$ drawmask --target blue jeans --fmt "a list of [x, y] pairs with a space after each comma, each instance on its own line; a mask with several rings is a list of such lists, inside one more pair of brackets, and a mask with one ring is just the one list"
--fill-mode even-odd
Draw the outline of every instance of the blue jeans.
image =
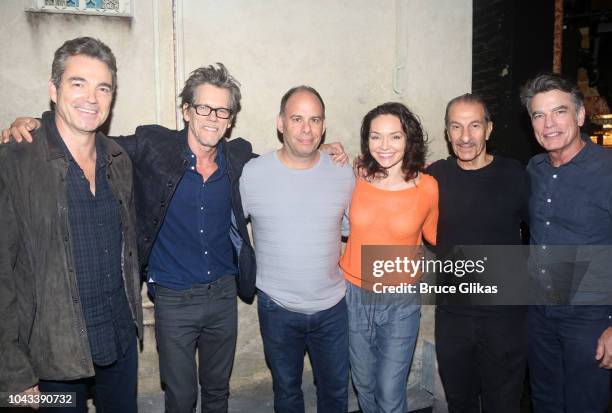
[[97, 412], [137, 413], [137, 377], [138, 363], [137, 340], [134, 336], [125, 354], [120, 357], [117, 361], [107, 366], [94, 365], [95, 377], [69, 381], [57, 381], [39, 380], [39, 388], [40, 392], [57, 392], [64, 393], [75, 392], [76, 407], [42, 407], [39, 411], [45, 413], [87, 413], [87, 401], [90, 389], [93, 389], [94, 404]]
[[258, 291], [258, 312], [266, 362], [272, 373], [275, 411], [285, 413], [304, 413], [304, 402], [301, 387], [305, 351], [309, 352], [317, 393], [317, 412], [322, 413], [328, 412], [338, 413], [347, 411], [349, 366], [348, 359], [348, 326], [346, 304], [344, 299], [331, 308], [310, 315], [290, 311], [281, 307], [262, 291]]
[[611, 325], [608, 316], [608, 306], [597, 307], [593, 306], [531, 306], [528, 313], [528, 358], [534, 413], [578, 412], [583, 413], [600, 413], [606, 411], [609, 399], [610, 371], [599, 367], [595, 355], [598, 338], [605, 329]]
[[417, 297], [413, 295], [398, 296], [388, 300], [389, 297], [380, 297], [379, 303], [375, 293], [365, 291], [347, 281], [347, 291], [346, 296], [349, 318], [349, 351], [353, 383], [356, 389], [361, 410], [365, 413], [392, 412], [407, 412], [406, 393], [407, 382], [419, 328], [420, 316], [420, 305]]

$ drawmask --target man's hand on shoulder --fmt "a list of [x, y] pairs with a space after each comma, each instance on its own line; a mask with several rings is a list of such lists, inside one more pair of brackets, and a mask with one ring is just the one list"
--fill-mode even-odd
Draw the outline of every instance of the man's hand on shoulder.
[[345, 151], [342, 144], [339, 142], [334, 142], [327, 144], [322, 144], [320, 148], [323, 152], [329, 155], [334, 163], [339, 166], [343, 166], [347, 164], [349, 160], [349, 156]]
[[0, 143], [7, 143], [13, 140], [17, 142], [21, 142], [24, 140], [31, 143], [33, 139], [30, 132], [41, 127], [41, 122], [39, 119], [28, 117], [18, 117], [10, 126], [10, 127], [3, 130], [1, 136]]
[[601, 335], [598, 340], [595, 358], [600, 362], [599, 366], [606, 369], [612, 369], [612, 327], [608, 327]]

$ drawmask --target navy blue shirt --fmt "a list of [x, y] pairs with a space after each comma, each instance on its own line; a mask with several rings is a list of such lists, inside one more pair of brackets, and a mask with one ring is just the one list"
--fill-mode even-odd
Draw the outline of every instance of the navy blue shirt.
[[567, 163], [558, 167], [553, 166], [547, 153], [543, 153], [533, 157], [527, 167], [531, 182], [530, 211], [530, 229], [532, 244], [553, 245], [612, 245], [612, 152], [587, 140], [585, 147]]
[[120, 208], [107, 180], [106, 170], [110, 160], [99, 141], [96, 141], [95, 196], [91, 193], [89, 183], [80, 167], [73, 158], [60, 136], [53, 119], [49, 116], [44, 121], [54, 123], [50, 129], [63, 147], [68, 164], [66, 183], [69, 223], [77, 284], [93, 362], [102, 366], [111, 364], [124, 355], [135, 336], [135, 329], [125, 291], [122, 276], [122, 238]]
[[164, 287], [178, 290], [191, 288], [193, 285], [212, 282], [224, 275], [237, 275], [236, 259], [230, 236], [231, 214], [231, 189], [226, 162], [222, 149], [224, 144], [222, 140], [217, 148], [215, 160], [218, 168], [205, 182], [196, 169], [196, 158], [189, 148], [186, 152], [187, 168], [172, 197], [165, 217], [151, 252], [149, 262], [149, 281]]
[[610, 270], [612, 255], [612, 152], [587, 140], [585, 147], [567, 163], [557, 167], [553, 166], [547, 153], [539, 154], [532, 158], [527, 167], [531, 182], [531, 193], [529, 205], [531, 242], [534, 246], [530, 255], [530, 269], [545, 289], [557, 292], [555, 303], [588, 304], [609, 304], [612, 281]]

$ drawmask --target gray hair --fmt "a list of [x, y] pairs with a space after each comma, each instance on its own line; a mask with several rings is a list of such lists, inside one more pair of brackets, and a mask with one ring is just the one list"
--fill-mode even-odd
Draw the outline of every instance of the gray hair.
[[313, 94], [319, 101], [322, 107], [322, 115], [325, 119], [325, 105], [321, 96], [317, 90], [312, 87], [304, 85], [300, 85], [292, 88], [287, 91], [283, 96], [281, 100], [279, 113], [284, 116], [285, 112], [287, 103], [290, 97], [296, 93], [304, 91]]
[[531, 115], [531, 101], [536, 94], [557, 90], [570, 94], [575, 105], [576, 112], [583, 106], [583, 95], [575, 83], [557, 74], [551, 73], [543, 73], [527, 81], [521, 89], [520, 97], [522, 103]]
[[54, 55], [54, 59], [52, 65], [51, 80], [58, 89], [60, 86], [62, 77], [65, 70], [66, 60], [70, 57], [78, 55], [83, 55], [100, 60], [107, 65], [111, 73], [112, 79], [112, 86], [113, 93], [116, 89], [117, 81], [117, 69], [115, 57], [109, 47], [99, 40], [89, 37], [79, 37], [74, 39], [66, 41], [61, 47], [57, 49]]
[[201, 67], [194, 70], [186, 81], [184, 86], [179, 96], [181, 99], [181, 108], [185, 105], [192, 105], [194, 102], [196, 89], [201, 85], [208, 84], [221, 88], [228, 89], [230, 93], [230, 110], [233, 117], [240, 109], [240, 102], [241, 98], [240, 83], [233, 77], [222, 63], [216, 63], [216, 68], [213, 64], [206, 67]]
[[487, 124], [491, 122], [491, 116], [488, 108], [483, 98], [479, 95], [470, 93], [465, 94], [461, 95], [454, 98], [449, 101], [446, 107], [445, 114], [445, 125], [448, 126], [449, 120], [449, 111], [453, 104], [458, 103], [465, 103], [480, 104], [483, 109], [484, 113], [484, 119]]

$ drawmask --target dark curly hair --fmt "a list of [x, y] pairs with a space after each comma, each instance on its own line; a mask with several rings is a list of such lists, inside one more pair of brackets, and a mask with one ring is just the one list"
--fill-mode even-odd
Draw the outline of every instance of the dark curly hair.
[[389, 102], [380, 105], [368, 112], [363, 119], [361, 129], [361, 156], [356, 159], [355, 168], [360, 176], [367, 179], [384, 178], [388, 177], [388, 171], [379, 164], [373, 157], [369, 149], [369, 139], [371, 123], [377, 117], [381, 115], [392, 115], [397, 117], [400, 121], [403, 131], [407, 138], [406, 146], [401, 167], [405, 180], [408, 181], [417, 177], [418, 173], [424, 169], [425, 162], [427, 138], [418, 117], [409, 110], [404, 104], [396, 102]]

